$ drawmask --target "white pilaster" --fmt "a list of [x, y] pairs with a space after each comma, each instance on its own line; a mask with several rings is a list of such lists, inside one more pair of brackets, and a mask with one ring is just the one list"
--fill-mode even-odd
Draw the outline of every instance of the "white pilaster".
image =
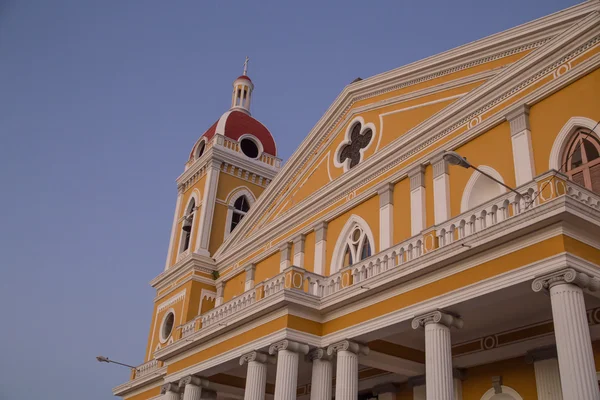
[[244, 397], [244, 400], [264, 400], [265, 396], [267, 377], [267, 363], [274, 363], [274, 358], [260, 352], [254, 351], [242, 356], [239, 361], [240, 365], [247, 363], [248, 365]]
[[327, 354], [326, 349], [317, 349], [308, 354], [307, 359], [312, 362], [312, 370], [311, 385], [310, 400], [321, 400], [326, 399], [328, 400], [332, 398], [332, 364], [331, 362], [332, 356]]
[[315, 227], [315, 243], [314, 266], [314, 273], [321, 275], [323, 275], [325, 270], [326, 256], [326, 242], [327, 222], [319, 222]]
[[203, 387], [208, 386], [208, 382], [198, 377], [194, 376], [187, 376], [179, 381], [179, 388], [183, 393], [183, 400], [203, 400]]
[[420, 165], [408, 173], [410, 182], [411, 222], [411, 234], [416, 235], [426, 228], [426, 208], [424, 174], [424, 167]]
[[337, 352], [336, 382], [335, 389], [335, 400], [357, 400], [358, 396], [358, 354], [368, 355], [369, 348], [359, 343], [343, 340], [328, 347], [327, 352], [330, 356]]
[[173, 220], [171, 233], [166, 263], [165, 266], [165, 271], [169, 268], [173, 252], [173, 248], [175, 240], [177, 223], [179, 215], [181, 205], [183, 198], [183, 186], [178, 188], [178, 194], [176, 202], [176, 206]]
[[160, 392], [161, 396], [161, 400], [180, 400], [180, 391], [177, 383], [168, 383], [161, 386], [161, 390]]
[[221, 281], [221, 282], [216, 283], [216, 292], [215, 307], [216, 307], [220, 306], [223, 302], [224, 298], [223, 299], [224, 282]]
[[450, 218], [450, 198], [449, 183], [448, 166], [447, 162], [443, 159], [443, 155], [439, 155], [432, 160], [433, 174], [434, 213], [434, 223], [439, 224], [444, 222]]
[[589, 329], [582, 288], [593, 290], [600, 290], [600, 282], [588, 275], [571, 268], [567, 268], [535, 279], [532, 284], [532, 289], [536, 292], [549, 290], [551, 302], [563, 397], [565, 399], [596, 400], [600, 398]]
[[379, 212], [380, 240], [380, 250], [384, 250], [392, 246], [393, 238], [393, 190], [394, 186], [390, 183], [386, 183], [378, 188], [379, 202], [380, 207]]
[[305, 235], [301, 235], [297, 236], [293, 241], [293, 253], [294, 251], [293, 260], [293, 265], [304, 268], [305, 243]]
[[282, 272], [287, 268], [291, 266], [291, 256], [292, 244], [290, 243], [285, 243], [280, 249], [280, 272]]
[[534, 366], [536, 381], [538, 400], [563, 400], [558, 361], [557, 358], [534, 361]]
[[218, 183], [221, 162], [216, 160], [209, 160], [207, 167], [206, 178], [204, 188], [200, 220], [198, 228], [198, 233], [196, 238], [195, 251], [199, 254], [209, 257], [210, 255], [208, 248], [210, 240], [210, 236], [213, 220], [214, 208], [216, 200], [216, 194]]
[[307, 355], [309, 349], [308, 345], [287, 340], [282, 340], [270, 346], [269, 351], [271, 355], [277, 354], [277, 368], [275, 388], [274, 400], [295, 400], [297, 392], [298, 365], [299, 361], [299, 354]]
[[455, 395], [454, 390], [454, 382], [452, 364], [450, 327], [462, 328], [463, 323], [461, 319], [452, 315], [444, 313], [440, 311], [435, 311], [416, 317], [412, 322], [413, 329], [425, 328], [426, 383], [427, 399], [446, 400], [453, 400]]
[[516, 181], [516, 185], [519, 186], [532, 180], [535, 175], [535, 169], [529, 122], [529, 107], [524, 105], [509, 113], [506, 117], [510, 124], [511, 137], [513, 154], [513, 158]]
[[250, 264], [245, 267], [246, 278], [245, 276], [245, 291], [252, 290], [250, 289], [254, 288], [255, 282], [255, 278], [254, 280], [255, 274], [255, 264]]

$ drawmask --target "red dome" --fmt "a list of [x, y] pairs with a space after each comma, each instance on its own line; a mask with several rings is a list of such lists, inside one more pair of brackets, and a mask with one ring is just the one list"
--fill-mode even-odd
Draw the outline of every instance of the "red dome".
[[240, 79], [244, 79], [250, 81], [252, 80], [247, 76], [245, 75], [241, 75], [243, 76], [239, 76], [236, 80]]
[[[256, 137], [261, 143], [265, 153], [275, 156], [277, 155], [275, 142], [269, 130], [260, 122], [244, 112], [232, 110], [223, 114], [220, 119], [215, 122], [202, 136], [210, 141], [216, 132], [237, 142], [241, 136], [245, 134], [250, 134]], [[193, 149], [190, 158], [193, 158]], [[195, 144], [194, 149], [196, 148]]]

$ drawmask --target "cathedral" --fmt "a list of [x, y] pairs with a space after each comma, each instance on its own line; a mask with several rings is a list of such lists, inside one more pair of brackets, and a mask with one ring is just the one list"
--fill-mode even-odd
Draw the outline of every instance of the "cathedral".
[[346, 86], [284, 165], [279, 157], [273, 134], [251, 112], [254, 84], [246, 71], [232, 82], [231, 105], [193, 144], [177, 182], [173, 221], [164, 269], [150, 283], [156, 291], [144, 362], [131, 370], [130, 380], [114, 388], [113, 394], [127, 400], [275, 399], [285, 400], [600, 400], [600, 0], [589, 1], [485, 38], [366, 79], [358, 79]]

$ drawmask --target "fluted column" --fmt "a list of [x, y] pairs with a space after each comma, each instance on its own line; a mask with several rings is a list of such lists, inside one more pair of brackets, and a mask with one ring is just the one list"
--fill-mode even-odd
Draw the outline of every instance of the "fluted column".
[[299, 354], [307, 355], [309, 349], [308, 345], [288, 340], [282, 340], [270, 346], [269, 351], [271, 355], [277, 355], [277, 367], [274, 400], [292, 400], [296, 399], [297, 389]]
[[563, 400], [559, 368], [558, 364], [556, 346], [549, 347], [533, 350], [528, 352], [526, 358], [527, 362], [534, 365], [537, 392], [538, 400]]
[[202, 396], [203, 388], [208, 386], [208, 381], [202, 379], [196, 376], [191, 375], [181, 379], [179, 383], [179, 388], [180, 392], [183, 392], [183, 400], [202, 400]]
[[337, 368], [336, 373], [335, 400], [357, 400], [358, 396], [358, 355], [361, 354], [367, 355], [369, 351], [368, 347], [358, 343], [346, 340], [328, 346], [327, 352], [328, 356], [337, 353]]
[[600, 399], [590, 335], [583, 294], [583, 288], [594, 290], [600, 289], [600, 282], [588, 275], [571, 268], [569, 268], [537, 278], [533, 281], [532, 288], [535, 292], [544, 291], [549, 291], [551, 301], [559, 368], [564, 399], [593, 400]]
[[328, 400], [332, 399], [332, 364], [331, 362], [332, 356], [328, 354], [325, 349], [317, 349], [308, 354], [307, 359], [312, 362], [312, 372], [311, 385], [310, 400]]
[[162, 384], [160, 393], [161, 395], [161, 400], [180, 400], [180, 392], [179, 387], [177, 383], [167, 383], [163, 385]]
[[260, 352], [254, 351], [242, 356], [239, 361], [240, 365], [247, 363], [248, 365], [245, 389], [244, 400], [264, 400], [265, 396], [267, 372], [267, 364], [275, 362], [274, 358]]
[[461, 319], [455, 316], [439, 311], [435, 311], [417, 317], [411, 322], [414, 329], [425, 328], [425, 334], [426, 378], [426, 391], [428, 400], [454, 400], [454, 388], [452, 362], [450, 327], [461, 328], [463, 323]]

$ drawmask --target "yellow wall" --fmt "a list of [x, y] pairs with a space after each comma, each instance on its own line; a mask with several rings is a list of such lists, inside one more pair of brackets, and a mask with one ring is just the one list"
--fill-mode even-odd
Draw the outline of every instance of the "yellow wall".
[[379, 252], [379, 199], [377, 195], [368, 199], [351, 210], [330, 221], [327, 228], [326, 263], [324, 273], [325, 276], [330, 275], [332, 259], [332, 256], [338, 239], [344, 226], [352, 214], [356, 214], [365, 220], [368, 224], [373, 234], [375, 243], [373, 243], [373, 253]]
[[244, 293], [245, 279], [245, 271], [241, 270], [243, 271], [225, 282], [223, 296], [225, 302], [231, 300], [234, 296], [238, 296]]
[[549, 156], [556, 137], [562, 128], [572, 116], [579, 116], [586, 117], [596, 121], [600, 120], [600, 68], [596, 70], [531, 107], [530, 112], [530, 123], [532, 144], [534, 156], [536, 175], [541, 174], [549, 169]]
[[[515, 179], [511, 138], [510, 131], [510, 126], [508, 122], [504, 122], [488, 131], [484, 134], [458, 148], [456, 151], [464, 157], [475, 166], [485, 165], [493, 168], [500, 173], [507, 185], [515, 188]], [[464, 189], [474, 170], [451, 166], [449, 171], [450, 181], [450, 195], [451, 215], [454, 216], [460, 214], [461, 201]], [[427, 184], [433, 185], [432, 180], [427, 180]]]
[[261, 283], [265, 280], [275, 276], [279, 273], [280, 263], [280, 253], [276, 252], [256, 264], [255, 275], [255, 284]]
[[393, 220], [394, 224], [393, 233], [393, 243], [396, 244], [411, 237], [411, 224], [410, 201], [410, 180], [406, 178], [395, 184], [393, 193], [394, 209]]
[[228, 207], [220, 203], [216, 203], [214, 208], [213, 221], [211, 228], [211, 237], [209, 245], [209, 253], [214, 254], [222, 243], [224, 239], [225, 230], [226, 228]]
[[537, 393], [535, 379], [535, 374], [533, 364], [526, 364], [523, 357], [511, 359], [471, 368], [467, 369], [467, 378], [462, 382], [463, 396], [463, 400], [480, 400], [483, 395], [492, 387], [492, 376], [502, 376], [503, 381], [503, 385], [510, 387], [515, 390], [525, 399], [537, 399]]

